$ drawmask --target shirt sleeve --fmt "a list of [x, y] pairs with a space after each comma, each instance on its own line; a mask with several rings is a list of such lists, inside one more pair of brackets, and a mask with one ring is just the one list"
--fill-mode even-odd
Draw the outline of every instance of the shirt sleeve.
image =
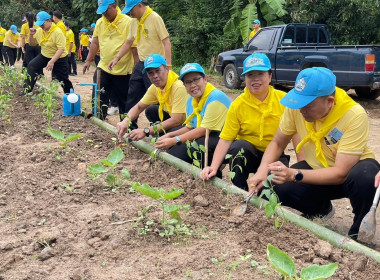
[[240, 123], [237, 117], [236, 107], [232, 104], [228, 110], [226, 120], [222, 131], [220, 135], [220, 138], [228, 141], [232, 141], [236, 139], [237, 136], [240, 129]]
[[281, 117], [280, 121], [279, 128], [283, 134], [288, 135], [293, 135], [297, 132], [296, 128], [295, 115], [294, 117], [295, 112], [296, 111], [288, 108], [285, 108], [283, 115]]
[[148, 89], [147, 91], [141, 100], [142, 103], [146, 105], [157, 104], [158, 104], [157, 94], [157, 90], [155, 86], [153, 85], [151, 85]]

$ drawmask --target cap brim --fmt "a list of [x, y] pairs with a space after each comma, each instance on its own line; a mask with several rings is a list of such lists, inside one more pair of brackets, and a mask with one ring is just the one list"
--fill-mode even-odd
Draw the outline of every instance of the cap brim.
[[44, 24], [45, 20], [39, 20], [41, 21], [36, 21], [35, 25], [38, 26], [42, 26]]
[[250, 68], [243, 72], [241, 75], [242, 76], [249, 72], [254, 71], [269, 71], [271, 68], [260, 66], [261, 67], [254, 66]]
[[105, 13], [108, 8], [108, 4], [107, 6], [99, 6], [96, 12], [98, 13], [96, 14], [101, 14]]
[[150, 64], [147, 68], [146, 66], [142, 71], [142, 74], [145, 74], [147, 69], [154, 68], [158, 68], [162, 65], [166, 65], [165, 64], [159, 63], [154, 63]]
[[179, 80], [183, 80], [181, 79], [186, 75], [190, 73], [199, 73], [203, 75], [204, 75], [206, 74], [196, 70], [190, 70], [186, 72], [179, 76]]
[[121, 13], [126, 14], [128, 14], [138, 3], [136, 5], [132, 6], [128, 6], [128, 5], [123, 9]]
[[280, 103], [285, 106], [291, 109], [300, 109], [306, 106], [316, 99], [318, 97], [316, 96], [307, 96], [298, 94], [296, 90], [292, 88], [280, 101]]

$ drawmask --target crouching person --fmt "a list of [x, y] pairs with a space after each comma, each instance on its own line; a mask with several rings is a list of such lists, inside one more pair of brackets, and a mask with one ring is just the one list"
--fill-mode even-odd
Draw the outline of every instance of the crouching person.
[[[188, 63], [181, 69], [179, 79], [182, 80], [184, 85], [191, 97], [187, 99], [186, 112], [187, 120], [184, 122], [185, 126], [178, 130], [166, 134], [158, 139], [155, 145], [156, 148], [163, 149], [168, 149], [168, 153], [189, 163], [192, 163], [192, 158], [188, 157], [186, 141], [196, 140], [199, 145], [205, 145], [205, 138], [206, 128], [210, 129], [210, 136], [208, 142], [209, 159], [211, 160], [214, 151], [219, 139], [219, 135], [225, 121], [227, 111], [231, 103], [230, 98], [224, 93], [216, 88], [207, 81], [207, 77], [203, 68], [197, 63]], [[203, 169], [203, 162], [200, 163]], [[192, 149], [191, 154], [195, 151]]]
[[[157, 133], [169, 132], [173, 129], [177, 129], [183, 122], [185, 118], [186, 106], [186, 102], [188, 95], [182, 82], [178, 79], [178, 75], [168, 68], [165, 58], [158, 54], [154, 54], [147, 57], [144, 63], [143, 75], [146, 72], [152, 84], [143, 97], [135, 106], [130, 109], [123, 121], [118, 123], [117, 126], [119, 141], [121, 141], [123, 135], [127, 132], [130, 123], [138, 118], [141, 112], [145, 110], [146, 117], [152, 125], [142, 129], [134, 129], [129, 134], [129, 138], [136, 141]], [[157, 131], [154, 131], [153, 124], [159, 123], [156, 127]]]
[[[257, 172], [249, 181], [249, 186], [251, 191], [257, 192], [263, 187], [262, 182], [266, 180], [268, 172], [274, 174], [273, 182], [275, 185], [274, 189], [283, 205], [291, 207], [301, 211], [306, 218], [323, 217], [329, 218], [334, 212], [331, 200], [338, 199], [346, 197], [350, 199], [354, 215], [353, 223], [348, 233], [351, 238], [356, 239], [362, 219], [370, 209], [375, 193], [374, 178], [379, 170], [379, 165], [367, 144], [369, 131], [368, 117], [364, 109], [350, 98], [344, 90], [336, 87], [336, 77], [328, 68], [316, 67], [302, 70], [296, 80], [295, 87], [280, 102], [287, 107], [281, 119], [278, 131], [265, 151], [261, 164]], [[303, 148], [305, 160], [297, 163], [289, 168], [277, 160], [291, 138], [297, 132], [302, 140], [298, 145], [297, 150]]]

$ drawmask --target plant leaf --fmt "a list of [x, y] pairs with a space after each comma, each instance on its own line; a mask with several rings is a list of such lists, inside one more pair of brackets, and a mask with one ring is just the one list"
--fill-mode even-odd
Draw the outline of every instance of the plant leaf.
[[146, 184], [141, 184], [137, 182], [130, 182], [131, 186], [137, 191], [142, 194], [152, 198], [156, 200], [160, 198], [159, 190], [153, 188]]
[[66, 140], [65, 139], [64, 134], [65, 136], [65, 133], [57, 130], [51, 129], [53, 128], [48, 128], [48, 132], [52, 138], [53, 137], [55, 139], [62, 141]]
[[114, 185], [117, 177], [115, 175], [111, 174], [107, 174], [106, 179], [107, 184], [110, 185]]
[[268, 218], [272, 217], [275, 213], [275, 209], [271, 206], [272, 205], [268, 203], [265, 207], [265, 213], [267, 218]]
[[123, 168], [121, 171], [122, 176], [126, 178], [127, 179], [129, 179], [131, 177], [130, 173], [127, 169]]
[[199, 147], [198, 143], [194, 140], [191, 142], [191, 146], [196, 150], [199, 151]]
[[264, 189], [262, 192], [269, 201], [271, 195], [271, 191], [268, 189]]
[[276, 194], [273, 193], [270, 195], [269, 202], [273, 209], [274, 207], [275, 209], [276, 204], [277, 206], [278, 200]]
[[236, 173], [232, 171], [230, 171], [229, 174], [231, 180], [235, 179], [234, 178]]
[[301, 273], [300, 275], [302, 279], [308, 280], [312, 280], [325, 279], [331, 277], [335, 272], [338, 267], [338, 265], [334, 263], [330, 264], [320, 266], [315, 264], [305, 268], [302, 268]]
[[200, 162], [198, 160], [194, 160], [193, 162], [196, 167], [200, 168]]
[[230, 154], [226, 154], [225, 159], [228, 159], [232, 157], [232, 155]]
[[251, 30], [252, 25], [252, 21], [258, 18], [256, 4], [251, 3], [253, 4], [247, 4], [243, 10], [242, 11], [240, 24], [239, 26], [243, 41], [244, 44], [248, 42], [249, 37]]
[[79, 138], [82, 137], [82, 134], [78, 133], [80, 134], [76, 134], [72, 133], [73, 134], [68, 135], [66, 139], [67, 142], [70, 142], [71, 141]]
[[173, 189], [169, 191], [164, 194], [163, 197], [164, 200], [170, 200], [175, 198], [183, 194], [184, 190], [182, 189], [177, 189], [179, 190]]
[[199, 145], [199, 149], [204, 153], [206, 153], [206, 151], [205, 146], [201, 145]]
[[99, 163], [100, 164], [94, 164], [89, 166], [88, 168], [88, 172], [92, 174], [97, 174], [106, 173], [108, 171], [106, 167], [103, 165]]
[[107, 160], [112, 163], [113, 166], [117, 165], [124, 157], [124, 154], [121, 148], [119, 147], [115, 149], [108, 155]]
[[284, 252], [269, 243], [268, 242], [267, 249], [267, 256], [270, 263], [273, 268], [274, 268], [283, 275], [292, 277], [296, 275], [296, 270], [295, 265], [291, 258]]

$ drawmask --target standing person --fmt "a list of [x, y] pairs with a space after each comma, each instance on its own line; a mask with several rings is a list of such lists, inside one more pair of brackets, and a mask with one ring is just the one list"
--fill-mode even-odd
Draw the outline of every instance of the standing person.
[[64, 35], [66, 36], [66, 27], [62, 19], [62, 17], [63, 17], [61, 12], [57, 10], [53, 12], [53, 20], [57, 27], [59, 27]]
[[1, 21], [0, 24], [0, 63], [4, 63], [3, 54], [4, 56], [3, 51], [3, 44], [6, 32], [6, 31], [1, 25]]
[[88, 34], [87, 36], [88, 31], [86, 28], [82, 28], [80, 31], [80, 45], [82, 57], [82, 62], [85, 62], [88, 54], [89, 48], [89, 39]]
[[36, 81], [37, 75], [42, 74], [42, 71], [45, 66], [47, 71], [52, 71], [52, 77], [63, 83], [63, 88], [65, 93], [69, 93], [73, 87], [68, 77], [68, 63], [66, 47], [66, 40], [65, 36], [60, 29], [53, 23], [50, 15], [44, 11], [40, 11], [37, 15], [37, 20], [35, 25], [42, 27], [34, 30], [34, 28], [30, 29], [29, 44], [34, 47], [38, 43], [41, 47], [41, 53], [28, 63], [27, 71], [29, 76], [24, 80], [24, 90], [19, 95], [21, 96], [33, 90]]
[[100, 61], [98, 66], [101, 70], [100, 88], [104, 88], [105, 92], [100, 95], [100, 118], [104, 120], [107, 115], [107, 108], [111, 94], [115, 97], [121, 114], [120, 119], [122, 120], [126, 111], [126, 95], [128, 91], [130, 75], [134, 66], [132, 51], [130, 51], [121, 59], [121, 63], [116, 66], [112, 72], [108, 69], [108, 65], [119, 51], [128, 36], [131, 18], [121, 13], [121, 11], [114, 0], [98, 0], [98, 6], [97, 13], [102, 14], [102, 18], [98, 19], [94, 32], [89, 54], [83, 69], [83, 73], [89, 70], [90, 65], [99, 49], [100, 51]]
[[14, 67], [15, 62], [17, 57], [17, 51], [21, 46], [21, 41], [20, 36], [17, 30], [17, 26], [15, 25], [11, 25], [10, 29], [6, 32], [3, 45], [3, 49], [5, 54], [4, 59], [5, 57], [5, 63], [9, 66]]
[[[112, 71], [113, 67], [116, 65], [126, 52], [130, 50], [133, 44], [137, 44], [138, 58], [136, 58], [136, 64], [131, 77], [129, 90], [127, 97], [127, 110], [130, 110], [142, 97], [150, 86], [151, 83], [147, 75], [141, 72], [144, 68], [144, 62], [149, 55], [154, 54], [159, 54], [164, 57], [165, 57], [170, 69], [172, 61], [171, 56], [171, 45], [168, 32], [161, 17], [148, 6], [146, 0], [132, 0], [130, 1], [126, 1], [126, 5], [122, 12], [126, 14], [130, 14], [133, 18], [130, 29], [129, 35], [122, 48], [109, 65], [109, 69]], [[131, 128], [137, 128], [137, 119], [132, 122]]]
[[26, 68], [30, 61], [36, 57], [41, 51], [41, 49], [39, 45], [34, 46], [30, 46], [29, 43], [29, 38], [30, 28], [39, 28], [39, 27], [35, 25], [35, 17], [33, 13], [27, 12], [25, 16], [27, 22], [22, 25], [20, 34], [21, 36], [21, 45], [22, 51], [24, 54], [23, 67], [25, 67]]
[[[226, 153], [232, 155], [229, 159], [230, 170], [236, 174], [232, 180], [233, 184], [238, 187], [243, 189], [248, 190], [247, 180], [250, 173], [255, 172], [259, 166], [265, 150], [275, 134], [282, 114], [285, 108], [280, 104], [280, 100], [285, 94], [285, 92], [274, 89], [270, 84], [272, 77], [271, 63], [265, 54], [256, 53], [249, 56], [244, 60], [243, 67], [243, 73], [246, 85], [244, 93], [234, 100], [229, 108], [224, 126], [210, 166], [203, 169], [201, 176], [205, 181], [216, 175], [225, 158]], [[286, 165], [288, 164], [289, 157], [282, 153], [276, 157]], [[243, 148], [243, 157], [237, 156]]]
[[73, 32], [71, 28], [71, 25], [69, 21], [65, 21], [64, 23], [66, 27], [66, 49], [68, 53], [69, 75], [72, 76], [77, 76], [77, 66], [75, 58], [76, 47], [75, 42], [75, 37]]
[[253, 26], [253, 30], [251, 32], [249, 36], [249, 40], [251, 40], [257, 33], [261, 28], [261, 24], [259, 20], [255, 19], [257, 20], [255, 20], [252, 22]]
[[[214, 151], [219, 139], [219, 135], [224, 124], [228, 109], [231, 103], [230, 98], [223, 92], [217, 89], [208, 82], [204, 69], [197, 63], [188, 63], [181, 69], [179, 78], [183, 83], [188, 93], [191, 97], [187, 100], [185, 126], [178, 130], [170, 132], [159, 138], [155, 144], [155, 148], [166, 149], [168, 153], [189, 163], [192, 163], [192, 158], [188, 156], [186, 141], [191, 141], [195, 140], [199, 145], [205, 145], [205, 139], [206, 129], [210, 129], [210, 134], [208, 142], [208, 147], [209, 161], [211, 161]], [[200, 162], [200, 168], [203, 168], [203, 162]]]
[[[353, 223], [348, 233], [351, 238], [356, 239], [362, 220], [369, 210], [375, 194], [374, 179], [379, 170], [379, 164], [374, 158], [374, 154], [368, 146], [369, 124], [367, 115], [364, 109], [350, 98], [345, 91], [336, 86], [336, 77], [329, 69], [321, 67], [313, 67], [301, 71], [297, 77], [294, 88], [282, 98], [281, 103], [287, 107], [281, 119], [279, 127], [272, 141], [268, 146], [257, 173], [249, 181], [250, 192], [257, 192], [263, 187], [262, 182], [267, 180], [268, 171], [275, 175], [272, 181], [275, 185], [274, 189], [283, 205], [291, 207], [302, 212], [303, 216], [311, 219], [315, 217], [330, 217], [334, 212], [331, 200], [347, 197], [350, 201], [354, 215]], [[305, 160], [297, 163], [289, 168], [276, 160], [286, 146], [290, 139], [297, 132], [302, 140], [298, 145], [297, 149], [304, 148]]]
[[134, 129], [129, 133], [129, 137], [134, 141], [142, 139], [156, 133], [169, 132], [178, 128], [185, 119], [186, 107], [186, 101], [189, 97], [183, 84], [178, 78], [178, 75], [168, 67], [165, 58], [158, 54], [154, 54], [147, 57], [144, 63], [143, 75], [146, 72], [152, 83], [143, 97], [136, 105], [129, 110], [125, 119], [117, 124], [118, 138], [120, 143], [122, 140], [122, 136], [131, 128], [130, 123], [138, 118], [138, 117], [145, 109], [145, 114], [150, 123], [155, 124], [159, 121], [161, 125], [157, 125], [157, 131], [154, 131], [153, 125], [142, 129]]

